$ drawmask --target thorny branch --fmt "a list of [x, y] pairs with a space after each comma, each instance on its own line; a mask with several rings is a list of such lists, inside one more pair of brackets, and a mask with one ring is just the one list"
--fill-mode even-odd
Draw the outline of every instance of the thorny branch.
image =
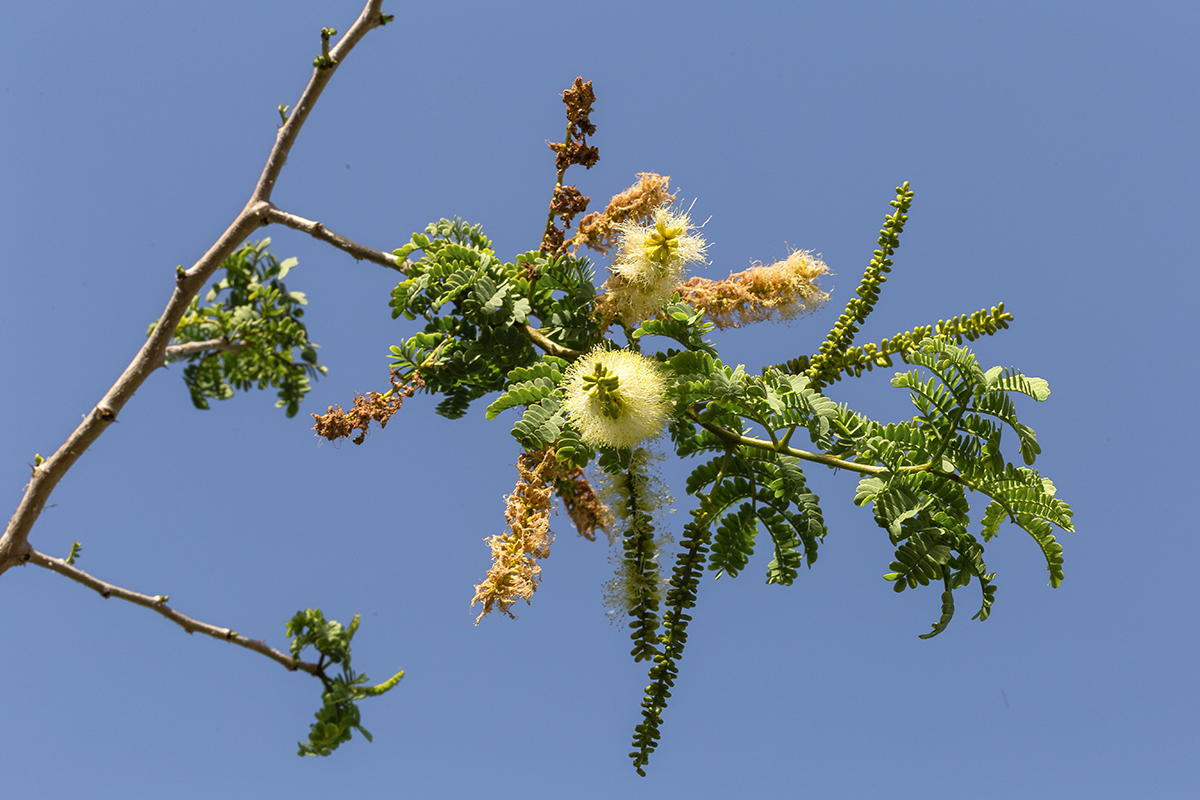
[[32, 477], [17, 508], [0, 540], [0, 574], [33, 558], [35, 552], [28, 541], [29, 534], [56, 485], [79, 458], [115, 420], [123, 407], [151, 374], [164, 363], [166, 350], [179, 322], [194, 296], [220, 266], [254, 231], [268, 220], [273, 189], [298, 134], [317, 100], [339, 66], [357, 43], [368, 31], [384, 23], [380, 10], [382, 0], [369, 0], [357, 20], [330, 51], [328, 59], [316, 67], [294, 110], [280, 128], [262, 173], [246, 205], [212, 247], [188, 270], [178, 272], [174, 291], [152, 333], [124, 372], [56, 452], [34, 468]]
[[166, 605], [168, 597], [161, 595], [151, 596], [135, 592], [107, 583], [69, 564], [64, 560], [48, 556], [33, 549], [27, 562], [47, 568], [98, 592], [104, 598], [116, 597], [153, 610], [184, 628], [189, 633], [200, 632], [217, 639], [224, 640], [264, 655], [278, 662], [291, 671], [299, 670], [314, 675], [320, 674], [320, 668], [317, 664], [295, 660], [289, 655], [267, 645], [261, 640], [252, 640], [230, 629], [204, 623], [182, 614]]

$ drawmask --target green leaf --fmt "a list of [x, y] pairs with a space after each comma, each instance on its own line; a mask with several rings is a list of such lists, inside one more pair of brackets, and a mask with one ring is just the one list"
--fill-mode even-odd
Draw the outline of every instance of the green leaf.
[[543, 449], [558, 440], [565, 424], [561, 406], [555, 397], [548, 396], [542, 401], [529, 406], [521, 419], [516, 422], [512, 430], [512, 435], [529, 450]]
[[239, 248], [222, 263], [224, 278], [214, 283], [206, 296], [207, 308], [194, 299], [176, 329], [171, 345], [222, 340], [235, 349], [206, 349], [169, 360], [184, 360], [188, 365], [182, 374], [196, 408], [208, 409], [210, 399], [230, 399], [237, 390], [272, 387], [279, 389], [277, 407], [285, 408], [288, 416], [294, 416], [312, 381], [328, 371], [316, 361], [317, 345], [308, 340], [306, 328], [300, 320], [307, 300], [303, 292], [288, 292], [281, 278], [297, 263], [295, 258], [280, 262], [266, 250], [269, 239]]
[[947, 578], [945, 591], [942, 594], [942, 612], [939, 620], [932, 625], [932, 631], [918, 636], [922, 639], [929, 639], [943, 632], [953, 618], [954, 612], [954, 604], [953, 593]]

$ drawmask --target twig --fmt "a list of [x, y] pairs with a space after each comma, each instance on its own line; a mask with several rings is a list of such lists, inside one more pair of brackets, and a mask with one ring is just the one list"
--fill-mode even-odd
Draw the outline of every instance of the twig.
[[382, 0], [369, 0], [357, 20], [330, 52], [331, 64], [316, 67], [295, 109], [280, 128], [264, 169], [247, 204], [217, 241], [190, 269], [177, 271], [175, 289], [152, 333], [129, 365], [109, 390], [56, 452], [36, 467], [17, 509], [0, 539], [0, 573], [31, 558], [34, 551], [28, 541], [29, 534], [56, 485], [84, 452], [99, 438], [150, 374], [163, 365], [167, 347], [192, 299], [224, 261], [265, 221], [274, 185], [300, 130], [324, 88], [354, 46], [368, 31], [384, 22], [380, 9]]
[[239, 353], [247, 347], [249, 343], [243, 339], [236, 342], [230, 342], [228, 338], [223, 336], [214, 339], [196, 342], [189, 342], [184, 344], [168, 346], [164, 353], [164, 363], [169, 359], [185, 357], [198, 352], [211, 351], [231, 352], [235, 354]]
[[405, 274], [410, 263], [407, 259], [402, 263], [393, 255], [350, 240], [328, 229], [320, 222], [307, 219], [281, 210], [271, 204], [263, 214], [264, 224], [277, 223], [307, 233], [315, 238], [328, 243], [350, 254], [356, 259], [371, 261], [398, 271]]
[[189, 633], [200, 632], [217, 639], [230, 642], [268, 657], [292, 671], [301, 671], [317, 676], [322, 671], [317, 664], [295, 660], [290, 656], [265, 644], [262, 640], [252, 640], [230, 629], [204, 623], [182, 614], [166, 605], [168, 597], [163, 595], [149, 596], [118, 587], [96, 578], [58, 558], [52, 557], [31, 549], [28, 562], [41, 566], [71, 579], [98, 592], [104, 598], [116, 597], [153, 610], [180, 626]]
[[569, 361], [573, 361], [579, 358], [581, 354], [577, 351], [558, 344], [546, 336], [539, 330], [527, 324], [521, 324], [516, 327], [537, 346], [549, 354]]
[[359, 17], [328, 54], [331, 65], [314, 68], [313, 76], [287, 120], [278, 130], [276, 142], [268, 159], [251, 200], [269, 202], [276, 181], [300, 130], [323, 90], [348, 54], [367, 32], [383, 23], [380, 8], [383, 0], [369, 0]]

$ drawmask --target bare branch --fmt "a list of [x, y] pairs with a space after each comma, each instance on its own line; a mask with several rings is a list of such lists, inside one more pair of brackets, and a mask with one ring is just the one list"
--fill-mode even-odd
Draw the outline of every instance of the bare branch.
[[35, 468], [17, 509], [0, 539], [0, 573], [31, 558], [34, 551], [28, 542], [29, 534], [56, 485], [79, 458], [116, 418], [123, 407], [152, 372], [163, 365], [167, 347], [192, 299], [224, 261], [264, 222], [274, 185], [301, 128], [326, 84], [357, 42], [371, 29], [383, 23], [380, 7], [382, 0], [369, 0], [358, 19], [330, 52], [331, 65], [316, 68], [293, 113], [280, 128], [263, 172], [247, 204], [217, 241], [189, 270], [177, 272], [175, 289], [152, 333], [124, 372], [56, 452]]
[[350, 240], [328, 229], [320, 221], [313, 221], [281, 210], [271, 205], [264, 214], [264, 223], [278, 223], [309, 234], [315, 238], [328, 243], [350, 254], [356, 259], [372, 261], [405, 274], [410, 261], [401, 262], [393, 255]]
[[292, 671], [302, 671], [316, 676], [321, 672], [317, 664], [295, 660], [290, 656], [265, 644], [262, 640], [252, 640], [231, 630], [201, 622], [180, 613], [166, 605], [168, 597], [163, 595], [149, 596], [115, 586], [92, 576], [58, 558], [51, 557], [32, 549], [28, 561], [51, 570], [96, 591], [104, 598], [116, 597], [153, 610], [180, 626], [189, 633], [200, 632], [217, 639], [230, 642], [268, 657]]
[[382, 0], [369, 0], [358, 19], [329, 53], [331, 63], [327, 66], [315, 66], [313, 75], [292, 112], [278, 131], [276, 142], [253, 194], [250, 204], [260, 201], [269, 202], [276, 182], [299, 132], [320, 95], [348, 53], [368, 31], [382, 23], [380, 9]]

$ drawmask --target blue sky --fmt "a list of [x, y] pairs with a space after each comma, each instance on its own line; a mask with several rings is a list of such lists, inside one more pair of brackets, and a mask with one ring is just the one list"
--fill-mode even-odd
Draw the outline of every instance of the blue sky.
[[[725, 361], [757, 367], [814, 351], [867, 264], [895, 186], [908, 179], [916, 194], [909, 225], [864, 342], [1004, 301], [1014, 327], [975, 346], [984, 365], [1012, 365], [1050, 382], [1050, 401], [1018, 408], [1044, 447], [1038, 465], [1075, 509], [1076, 534], [1064, 534], [1066, 581], [1053, 591], [1034, 542], [1009, 528], [987, 549], [1000, 588], [991, 620], [958, 619], [938, 639], [918, 640], [939, 613], [936, 591], [894, 593], [883, 579], [892, 550], [868, 511], [853, 507], [854, 478], [808, 470], [831, 529], [818, 562], [789, 589], [763, 585], [764, 554], [737, 579], [705, 580], [660, 747], [641, 780], [626, 757], [646, 673], [600, 605], [608, 548], [576, 538], [565, 515], [533, 605], [475, 627], [469, 597], [488, 566], [483, 537], [499, 532], [518, 453], [507, 418], [446, 421], [420, 396], [362, 446], [317, 446], [306, 415], [386, 383], [386, 349], [412, 333], [386, 306], [396, 276], [287, 229], [267, 228], [275, 254], [300, 260], [287, 282], [311, 300], [305, 320], [329, 370], [291, 421], [261, 392], [194, 411], [177, 369], [157, 372], [59, 486], [30, 541], [55, 556], [83, 542], [82, 569], [131, 590], [169, 594], [176, 609], [286, 648], [283, 625], [297, 609], [317, 606], [341, 621], [363, 614], [354, 665], [379, 680], [404, 667], [402, 686], [362, 709], [375, 743], [355, 739], [327, 760], [295, 756], [319, 700], [317, 682], [32, 566], [2, 576], [5, 794], [14, 798], [278, 796], [700, 796], [925, 797], [934, 785], [985, 798], [1183, 796], [1197, 781], [1195, 535], [1187, 504], [1195, 478], [1195, 257], [1200, 9], [1181, 3], [835, 3], [396, 3], [396, 24], [370, 33], [339, 70], [301, 135], [275, 193], [275, 204], [385, 251], [442, 216], [480, 222], [504, 258], [537, 247], [554, 176], [549, 141], [565, 129], [559, 93], [579, 74], [595, 83], [598, 166], [570, 176], [598, 207], [643, 171], [665, 173], [706, 226], [712, 278], [803, 248], [820, 252], [833, 271], [831, 308], [802, 321], [715, 334]], [[126, 365], [170, 295], [175, 265], [191, 266], [244, 205], [274, 138], [278, 104], [295, 104], [326, 26], [345, 30], [361, 9], [352, 2], [66, 3], [7, 7], [8, 46], [0, 118], [0, 255], [8, 302], [1, 318], [0, 483], [15, 508], [35, 452], [52, 453]], [[885, 419], [908, 418], [911, 406], [884, 371], [830, 388], [833, 398]], [[688, 507], [678, 464], [663, 471], [680, 502], [676, 530]]]

